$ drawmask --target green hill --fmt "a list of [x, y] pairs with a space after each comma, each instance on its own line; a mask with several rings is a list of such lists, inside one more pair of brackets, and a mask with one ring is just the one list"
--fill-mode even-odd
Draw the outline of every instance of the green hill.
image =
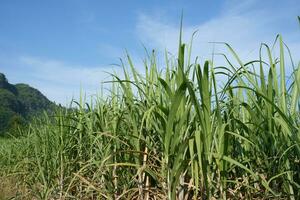
[[0, 135], [3, 135], [5, 132], [14, 130], [17, 126], [24, 125], [34, 116], [40, 114], [44, 111], [50, 111], [55, 109], [56, 105], [45, 97], [41, 92], [34, 88], [33, 88], [26, 84], [15, 84], [17, 85], [10, 84], [4, 74], [0, 73]]

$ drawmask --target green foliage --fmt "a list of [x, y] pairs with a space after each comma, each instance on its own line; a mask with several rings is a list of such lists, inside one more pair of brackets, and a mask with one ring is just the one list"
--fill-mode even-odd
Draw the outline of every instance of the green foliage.
[[22, 129], [26, 128], [26, 122], [22, 116], [20, 115], [13, 115], [10, 119], [8, 123], [8, 125], [7, 129], [10, 135], [15, 136], [15, 137], [19, 136], [20, 133], [20, 129]]
[[[272, 51], [266, 44], [262, 44], [258, 60], [243, 63], [228, 44], [224, 44], [228, 49], [235, 62], [230, 61], [224, 54], [225, 61], [223, 66], [215, 66], [212, 61], [190, 63], [190, 48], [180, 40], [178, 58], [170, 58], [166, 55], [166, 67], [161, 71], [157, 65], [157, 58], [154, 51], [145, 60], [145, 75], [138, 73], [129, 55], [122, 64], [124, 69], [124, 80], [112, 73], [112, 86], [110, 94], [105, 97], [98, 97], [88, 104], [81, 98], [77, 104], [77, 109], [67, 110], [58, 110], [53, 117], [46, 116], [32, 123], [25, 137], [14, 139], [10, 147], [4, 146], [0, 153], [2, 164], [8, 171], [19, 175], [20, 182], [25, 183], [32, 198], [43, 199], [217, 199], [300, 199], [300, 115], [299, 110], [300, 84], [300, 62], [294, 69], [290, 81], [286, 80], [285, 46], [280, 35], [278, 38], [279, 58], [272, 58]], [[218, 81], [223, 75], [228, 81], [223, 85], [218, 85]], [[12, 124], [19, 123], [17, 118]]]
[[15, 89], [14, 85], [8, 83], [8, 81], [5, 76], [4, 74], [0, 73], [0, 88], [7, 90], [15, 95], [17, 95], [17, 92], [18, 94], [16, 87]]
[[21, 110], [21, 102], [19, 102], [17, 97], [11, 92], [9, 90], [3, 89], [0, 88], [0, 95], [1, 107], [4, 108], [11, 110], [14, 112], [20, 112]]
[[45, 111], [52, 111], [56, 109], [56, 105], [48, 100], [44, 95], [37, 90], [25, 84], [19, 84], [13, 85], [9, 83], [4, 74], [0, 73], [0, 126], [0, 135], [4, 135], [5, 133], [16, 134], [19, 126], [26, 126], [26, 121], [30, 121], [33, 117], [41, 114]]
[[9, 109], [5, 109], [7, 108], [0, 107], [0, 127], [1, 127], [0, 131], [0, 135], [4, 134], [4, 131], [8, 129], [8, 124], [10, 120], [15, 114], [16, 113], [12, 111]]
[[24, 116], [28, 118], [30, 116], [42, 111], [52, 111], [56, 108], [55, 104], [49, 101], [41, 92], [36, 89], [29, 86], [30, 85], [22, 84], [16, 84], [15, 86], [18, 92], [18, 99], [23, 106], [24, 110]]

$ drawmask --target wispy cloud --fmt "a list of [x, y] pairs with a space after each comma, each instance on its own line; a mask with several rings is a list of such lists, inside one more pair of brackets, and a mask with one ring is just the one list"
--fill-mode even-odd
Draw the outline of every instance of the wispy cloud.
[[107, 43], [102, 43], [98, 45], [98, 53], [103, 57], [107, 57], [111, 58], [115, 60], [116, 58], [120, 58], [120, 56], [122, 56], [125, 52], [125, 50], [120, 47], [115, 46]]
[[[188, 43], [194, 31], [198, 31], [193, 43], [194, 55], [200, 56], [200, 58], [211, 58], [212, 51], [221, 52], [225, 52], [225, 49], [220, 45], [215, 46], [208, 42], [227, 42], [236, 50], [243, 60], [247, 60], [258, 56], [257, 51], [261, 42], [267, 43], [271, 45], [275, 39], [277, 34], [282, 34], [285, 41], [289, 46], [295, 59], [299, 59], [298, 53], [300, 49], [299, 32], [299, 27], [296, 20], [297, 12], [297, 7], [299, 12], [300, 6], [286, 6], [287, 2], [282, 3], [274, 7], [259, 7], [259, 2], [255, 0], [243, 1], [232, 0], [227, 2], [223, 7], [220, 14], [202, 23], [186, 26], [183, 27], [184, 35], [183, 40]], [[179, 25], [173, 21], [167, 22], [163, 22], [157, 17], [145, 14], [139, 14], [136, 29], [137, 34], [143, 42], [151, 45], [150, 48], [157, 48], [162, 50], [167, 49], [172, 53], [176, 53], [178, 41], [179, 29]], [[296, 23], [285, 23], [294, 20]]]
[[[226, 42], [231, 44], [243, 61], [258, 57], [258, 49], [261, 42], [272, 44], [277, 34], [281, 33], [285, 41], [291, 49], [294, 59], [299, 62], [300, 54], [299, 25], [296, 18], [299, 13], [300, 7], [297, 0], [275, 1], [268, 0], [264, 1], [252, 0], [229, 0], [224, 3], [222, 8], [205, 21], [201, 18], [201, 23], [197, 23], [197, 14], [193, 13], [186, 13], [185, 16], [189, 19], [193, 18], [188, 25], [184, 25], [183, 29], [184, 33], [184, 41], [189, 43], [193, 33], [197, 31], [193, 44], [193, 56], [199, 56], [201, 63], [205, 59], [210, 59], [213, 52], [219, 52], [226, 53], [225, 48], [221, 45], [214, 45], [208, 42]], [[119, 75], [123, 74], [121, 68], [108, 65], [100, 65], [94, 66], [70, 63], [65, 60], [58, 60], [48, 55], [44, 57], [37, 57], [29, 53], [28, 56], [19, 56], [23, 53], [17, 53], [9, 57], [9, 53], [3, 52], [0, 53], [1, 72], [4, 72], [12, 82], [22, 82], [27, 83], [39, 89], [50, 99], [63, 104], [68, 103], [72, 97], [78, 98], [81, 87], [88, 96], [94, 94], [100, 89], [102, 81], [110, 80], [109, 76], [106, 72], [111, 72], [115, 71]], [[176, 55], [178, 46], [179, 26], [179, 19], [174, 19], [168, 14], [168, 10], [158, 11], [152, 10], [151, 14], [140, 13], [137, 16], [135, 27], [136, 39], [130, 42], [142, 43], [147, 47], [156, 49], [160, 52], [164, 52], [165, 49]], [[104, 63], [118, 63], [118, 57], [125, 54], [123, 47], [118, 46], [116, 41], [113, 45], [108, 41], [103, 41], [97, 46], [96, 50]], [[78, 15], [79, 17], [78, 23], [89, 30], [99, 27], [95, 25], [96, 17], [93, 12], [88, 11]], [[127, 49], [131, 52], [135, 52], [132, 56], [136, 67], [143, 74], [142, 52], [133, 45], [133, 49]], [[101, 32], [109, 33], [108, 27], [100, 26]], [[224, 63], [223, 58], [214, 58], [216, 63]], [[121, 32], [117, 34], [125, 34]]]
[[26, 76], [30, 79], [26, 82], [36, 87], [39, 89], [51, 99], [55, 100], [57, 102], [65, 104], [69, 102], [72, 98], [78, 99], [80, 92], [80, 88], [88, 96], [95, 95], [100, 90], [102, 82], [111, 80], [109, 73], [119, 73], [122, 69], [118, 67], [108, 66], [87, 66], [75, 65], [67, 63], [61, 61], [39, 58], [28, 56], [22, 56], [19, 60], [20, 65], [25, 69], [31, 73]]
[[[80, 95], [80, 89], [87, 97], [87, 101], [92, 96], [96, 95], [100, 92], [107, 94], [111, 87], [109, 81], [113, 80], [111, 74], [116, 74], [122, 78], [123, 70], [119, 58], [123, 60], [126, 68], [128, 69], [127, 62], [125, 55], [125, 51], [110, 45], [104, 45], [102, 48], [102, 53], [106, 53], [113, 57], [112, 62], [114, 64], [99, 65], [95, 66], [85, 65], [81, 65], [70, 63], [60, 60], [41, 57], [30, 56], [10, 57], [6, 57], [0, 53], [0, 71], [5, 74], [11, 83], [18, 83], [20, 82], [28, 84], [38, 89], [51, 100], [64, 105], [69, 104], [72, 99], [78, 100]], [[143, 71], [143, 65], [142, 60], [133, 55], [132, 59], [135, 66], [142, 73]], [[102, 92], [101, 89], [105, 89]]]
[[65, 84], [77, 84], [77, 82], [81, 82], [89, 79], [89, 84], [99, 83], [99, 78], [105, 78], [103, 71], [105, 71], [105, 67], [101, 66], [101, 67], [84, 66], [68, 64], [61, 61], [53, 60], [38, 58], [27, 56], [20, 57], [20, 62], [29, 68], [31, 68], [32, 73], [35, 78], [41, 78], [42, 75], [44, 80], [50, 81], [54, 80], [56, 83]]

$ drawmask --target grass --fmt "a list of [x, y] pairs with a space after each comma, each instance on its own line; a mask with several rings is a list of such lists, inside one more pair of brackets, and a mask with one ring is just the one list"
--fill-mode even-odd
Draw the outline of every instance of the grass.
[[[224, 66], [215, 66], [210, 59], [201, 64], [190, 60], [191, 48], [180, 41], [177, 59], [170, 57], [166, 54], [164, 67], [157, 66], [157, 57], [154, 51], [144, 59], [145, 74], [139, 74], [129, 55], [122, 65], [124, 69], [124, 79], [112, 73], [112, 86], [108, 97], [99, 96], [88, 105], [83, 98], [76, 102], [78, 109], [57, 111], [56, 116], [46, 116], [32, 124], [29, 130], [23, 133], [24, 137], [14, 139], [9, 147], [2, 146], [1, 157], [1, 166], [5, 166], [5, 173], [17, 176], [17, 182], [25, 186], [25, 195], [40, 199], [219, 199], [300, 199], [300, 129], [299, 125], [300, 65], [289, 62], [289, 51], [279, 35], [273, 48], [265, 44], [261, 44], [259, 59], [246, 63], [242, 62], [232, 48], [227, 44], [218, 44], [226, 46], [234, 60], [230, 61], [224, 54]], [[287, 81], [285, 73], [287, 67], [295, 69]], [[225, 76], [228, 81], [223, 85], [219, 85], [217, 80]], [[273, 58], [272, 54], [277, 48], [280, 53], [278, 58]]]

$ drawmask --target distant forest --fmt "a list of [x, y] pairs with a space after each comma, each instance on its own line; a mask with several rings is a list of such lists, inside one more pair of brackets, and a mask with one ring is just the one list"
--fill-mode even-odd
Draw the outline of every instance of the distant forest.
[[40, 91], [27, 85], [22, 83], [13, 85], [9, 83], [6, 77], [3, 73], [0, 73], [0, 136], [3, 136], [9, 133], [14, 135], [17, 131], [18, 127], [22, 127], [26, 126], [28, 122], [33, 117], [44, 112], [45, 111], [48, 112], [53, 110], [57, 107], [56, 104], [47, 99]]

